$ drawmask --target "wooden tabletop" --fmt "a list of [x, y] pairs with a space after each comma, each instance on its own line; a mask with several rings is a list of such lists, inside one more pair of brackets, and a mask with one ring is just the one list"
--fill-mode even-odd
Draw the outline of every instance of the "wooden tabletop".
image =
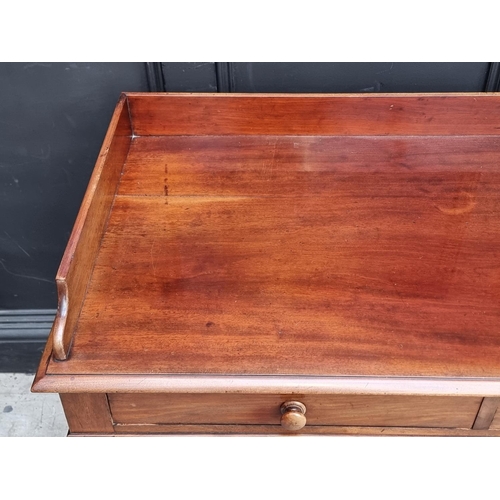
[[134, 136], [80, 315], [69, 359], [63, 362], [49, 361], [47, 374], [235, 374], [248, 375], [500, 377], [500, 137], [493, 135], [306, 136], [284, 135]]

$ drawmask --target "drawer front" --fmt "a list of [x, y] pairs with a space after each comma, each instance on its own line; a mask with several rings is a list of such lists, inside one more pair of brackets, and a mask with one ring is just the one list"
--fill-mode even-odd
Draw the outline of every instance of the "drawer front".
[[314, 426], [424, 427], [435, 428], [471, 428], [477, 415], [482, 398], [478, 397], [402, 396], [344, 395], [303, 395], [213, 394], [109, 394], [109, 403], [113, 421], [118, 424], [205, 424], [240, 425], [280, 425], [281, 412], [280, 408], [283, 402], [292, 400], [302, 402], [306, 407], [307, 427]]

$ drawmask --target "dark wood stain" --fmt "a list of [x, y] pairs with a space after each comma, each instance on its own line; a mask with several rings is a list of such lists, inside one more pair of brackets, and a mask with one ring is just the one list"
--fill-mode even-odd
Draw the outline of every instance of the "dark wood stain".
[[[50, 373], [132, 373], [139, 372], [170, 373], [451, 376], [500, 375], [500, 340], [493, 325], [499, 325], [500, 276], [495, 262], [500, 250], [500, 173], [496, 172], [500, 137], [350, 137], [235, 137], [139, 137], [133, 141], [82, 313], [70, 363], [50, 366]], [[168, 206], [162, 189], [166, 159], [169, 166]], [[207, 317], [218, 327], [207, 337]]]
[[[91, 187], [105, 196], [86, 199], [57, 278], [68, 286], [70, 325], [62, 340], [56, 324], [36, 377], [35, 387], [45, 391], [60, 384], [70, 390], [73, 378], [80, 392], [110, 393], [105, 382], [152, 393], [156, 375], [175, 393], [182, 385], [169, 387], [168, 375], [225, 376], [216, 388], [231, 393], [231, 376], [277, 376], [285, 388], [288, 377], [296, 377], [297, 387], [304, 387], [308, 377], [348, 377], [394, 379], [387, 409], [381, 399], [372, 400], [349, 420], [340, 418], [361, 396], [347, 395], [340, 414], [332, 409], [316, 424], [321, 434], [324, 423], [359, 432], [359, 425], [388, 427], [429, 425], [431, 435], [440, 426], [471, 428], [483, 397], [500, 395], [473, 390], [460, 399], [398, 399], [406, 376], [413, 380], [477, 380], [492, 381], [500, 379], [500, 269], [497, 264], [500, 254], [500, 97], [495, 95], [263, 96], [127, 95], [133, 140], [125, 132], [119, 147], [97, 161], [104, 176], [94, 175]], [[137, 432], [135, 424], [151, 424], [148, 414], [158, 412], [156, 398], [147, 401], [140, 416], [119, 405], [120, 396], [110, 396], [115, 415], [131, 423], [127, 432]], [[476, 425], [498, 427], [490, 404], [483, 407]], [[196, 399], [176, 407], [185, 425]], [[85, 400], [65, 398], [69, 415], [83, 405]], [[309, 404], [326, 404], [328, 399], [312, 394]], [[267, 391], [264, 384], [246, 389], [252, 395]], [[242, 423], [227, 408], [227, 425]], [[70, 358], [60, 363], [50, 357], [52, 341], [59, 359]], [[94, 410], [108, 423], [105, 405]], [[198, 428], [208, 423], [203, 409]], [[402, 424], [390, 419], [401, 411]], [[144, 386], [136, 379], [145, 374]]]
[[53, 331], [53, 353], [56, 359], [64, 361], [68, 357], [81, 308], [86, 295], [87, 287], [112, 205], [131, 141], [131, 128], [126, 97], [122, 95], [114, 113], [81, 207], [56, 277], [56, 282], [58, 293], [58, 309]]
[[275, 135], [367, 135], [371, 136], [390, 135], [447, 135], [498, 134], [500, 130], [496, 116], [500, 111], [500, 96], [493, 94], [462, 95], [458, 94], [424, 95], [419, 99], [414, 95], [326, 95], [232, 94], [200, 95], [178, 94], [164, 95], [130, 94], [129, 99], [135, 135], [141, 136], [154, 135]]

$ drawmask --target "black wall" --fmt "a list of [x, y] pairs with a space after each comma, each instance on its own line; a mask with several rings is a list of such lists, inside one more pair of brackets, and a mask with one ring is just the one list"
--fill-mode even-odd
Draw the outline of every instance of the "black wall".
[[23, 309], [56, 308], [57, 302], [54, 280], [56, 271], [75, 219], [117, 99], [122, 90], [147, 90], [147, 82], [143, 64], [102, 64], [88, 63], [24, 64], [0, 64], [0, 309]]
[[28, 340], [36, 341], [39, 350], [57, 303], [54, 279], [117, 99], [122, 91], [253, 92], [477, 92], [498, 90], [500, 74], [499, 63], [169, 63], [0, 63], [0, 371], [16, 367], [15, 346]]
[[498, 67], [489, 63], [152, 63], [157, 65], [156, 70], [161, 74], [165, 91], [211, 92], [314, 92], [319, 93], [342, 92], [476, 92], [496, 90], [498, 79]]

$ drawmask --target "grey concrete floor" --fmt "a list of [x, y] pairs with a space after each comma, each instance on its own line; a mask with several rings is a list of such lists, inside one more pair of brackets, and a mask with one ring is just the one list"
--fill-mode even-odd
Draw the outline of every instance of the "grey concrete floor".
[[15, 373], [0, 373], [0, 436], [25, 437], [47, 437], [66, 436], [68, 429], [58, 394], [32, 394], [30, 390], [34, 375]]

